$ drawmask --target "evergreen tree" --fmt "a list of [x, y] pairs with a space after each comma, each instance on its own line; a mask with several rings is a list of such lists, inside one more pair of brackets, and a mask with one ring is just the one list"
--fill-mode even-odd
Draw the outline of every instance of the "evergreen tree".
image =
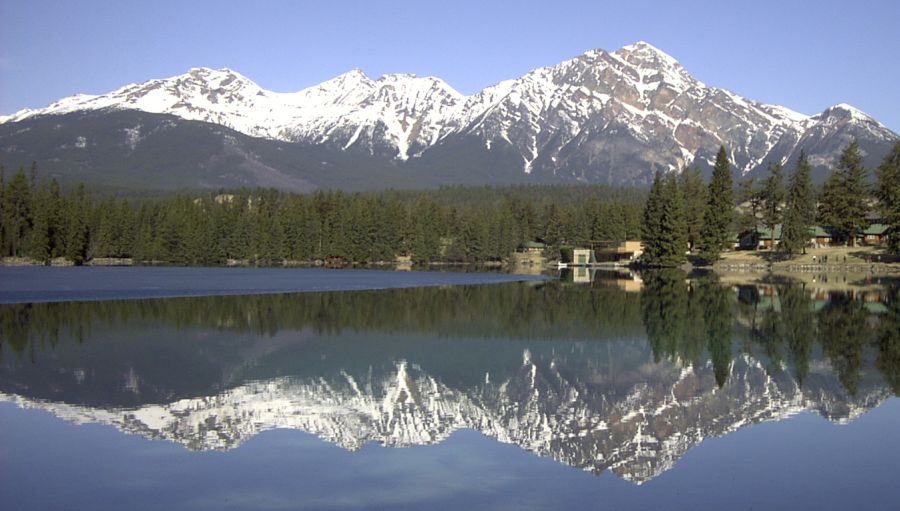
[[703, 212], [705, 208], [706, 200], [706, 188], [699, 168], [687, 168], [682, 172], [680, 185], [684, 199], [685, 219], [687, 240], [691, 253], [697, 248], [700, 238], [703, 222]]
[[664, 178], [657, 171], [644, 211], [644, 220], [642, 225], [644, 249], [644, 259], [648, 264], [662, 266], [676, 266], [686, 261], [685, 253], [688, 247], [687, 223], [685, 218], [684, 199], [679, 183], [679, 179], [673, 175], [669, 175]]
[[63, 201], [59, 185], [55, 179], [51, 179], [48, 189], [48, 194], [46, 198], [46, 205], [49, 222], [49, 233], [51, 253], [51, 258], [63, 257], [65, 249], [65, 237], [63, 216]]
[[43, 263], [49, 263], [51, 256], [51, 223], [52, 219], [50, 191], [46, 186], [36, 190], [33, 184], [32, 197], [32, 226], [25, 238], [25, 254], [34, 259]]
[[414, 212], [411, 219], [414, 225], [413, 231], [412, 252], [416, 262], [425, 263], [438, 260], [441, 254], [441, 232], [439, 210], [436, 203], [429, 199], [422, 199], [415, 204]]
[[682, 193], [679, 186], [677, 177], [673, 175], [667, 176], [663, 185], [662, 208], [659, 230], [659, 242], [660, 246], [659, 263], [665, 266], [676, 266], [686, 261], [687, 239], [687, 225], [685, 220], [684, 201]]
[[550, 203], [544, 210], [543, 215], [543, 234], [542, 238], [548, 249], [552, 251], [558, 249], [563, 240], [563, 223], [561, 214], [558, 206], [554, 203]]
[[814, 225], [816, 210], [815, 197], [811, 177], [811, 167], [805, 154], [802, 150], [792, 177], [788, 193], [781, 241], [779, 249], [788, 254], [795, 254], [801, 251], [805, 253], [805, 249], [810, 239], [810, 228]]
[[6, 186], [4, 193], [4, 223], [6, 227], [7, 245], [4, 249], [4, 255], [15, 256], [22, 256], [24, 252], [24, 245], [25, 237], [31, 226], [31, 188], [22, 168], [20, 168]]
[[742, 211], [737, 220], [737, 232], [754, 231], [759, 227], [763, 201], [763, 191], [759, 189], [755, 179], [751, 178], [739, 182], [737, 190], [737, 202], [741, 207]]
[[5, 174], [5, 168], [1, 162], [0, 164], [0, 257], [7, 255], [8, 239], [8, 214], [9, 212], [6, 199]]
[[[618, 243], [629, 240], [629, 231], [632, 239], [637, 238], [638, 230], [634, 228], [630, 230], [628, 225], [627, 210], [628, 208], [619, 201], [615, 201], [605, 206], [602, 210], [606, 210], [605, 217], [609, 219], [607, 223], [607, 235], [606, 239]], [[603, 238], [594, 238], [597, 239], [605, 239]]]
[[821, 203], [821, 218], [823, 222], [833, 227], [839, 239], [853, 245], [857, 237], [868, 225], [866, 218], [869, 194], [866, 179], [867, 172], [863, 164], [863, 156], [855, 139], [842, 152], [837, 168], [831, 174], [826, 182]]
[[88, 218], [91, 212], [84, 185], [80, 184], [74, 193], [67, 200], [64, 217], [66, 221], [65, 231], [66, 235], [65, 248], [65, 257], [76, 264], [82, 264], [89, 256], [88, 252], [90, 237]]
[[643, 244], [643, 260], [649, 264], [653, 265], [658, 264], [662, 255], [661, 246], [662, 243], [660, 230], [662, 222], [663, 210], [663, 185], [661, 172], [657, 171], [646, 202], [643, 213], [641, 228], [641, 237]]
[[730, 165], [725, 147], [720, 147], [717, 154], [712, 176], [708, 189], [706, 208], [704, 214], [704, 220], [701, 234], [700, 257], [707, 262], [713, 262], [718, 259], [721, 251], [729, 247], [732, 240], [732, 228], [734, 203], [733, 199], [732, 180]]
[[882, 213], [888, 226], [887, 243], [889, 250], [893, 253], [900, 253], [900, 141], [898, 141], [876, 171], [878, 180], [876, 194], [879, 200]]
[[763, 209], [763, 220], [770, 233], [774, 234], [777, 225], [782, 223], [783, 219], [783, 204], [785, 200], [785, 194], [781, 163], [770, 164], [769, 167], [770, 174], [766, 180], [762, 193]]
[[460, 246], [462, 250], [463, 260], [469, 263], [475, 263], [484, 260], [486, 251], [484, 244], [485, 235], [483, 232], [483, 227], [477, 218], [469, 218], [463, 223], [460, 235]]
[[97, 232], [97, 238], [96, 255], [99, 257], [113, 257], [113, 254], [116, 250], [114, 239], [115, 235], [115, 225], [117, 213], [112, 199], [107, 199], [99, 204], [98, 208], [100, 217]]

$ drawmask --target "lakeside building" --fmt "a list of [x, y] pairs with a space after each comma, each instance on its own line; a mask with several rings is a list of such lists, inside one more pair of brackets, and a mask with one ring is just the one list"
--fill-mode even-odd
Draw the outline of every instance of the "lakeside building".
[[[774, 230], [761, 226], [753, 230], [744, 231], [738, 235], [736, 248], [742, 250], [749, 250], [770, 249], [777, 246], [781, 242], [782, 224], [777, 224]], [[863, 246], [880, 246], [884, 244], [890, 227], [883, 223], [871, 223], [868, 227], [859, 233], [854, 241], [854, 245]], [[809, 228], [809, 245], [814, 248], [822, 248], [835, 245], [835, 230], [830, 226], [816, 225]]]

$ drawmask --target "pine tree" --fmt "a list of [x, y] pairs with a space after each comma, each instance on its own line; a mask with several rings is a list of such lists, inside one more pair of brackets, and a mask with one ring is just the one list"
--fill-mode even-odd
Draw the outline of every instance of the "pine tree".
[[65, 242], [63, 212], [63, 200], [61, 194], [59, 185], [55, 179], [52, 179], [49, 185], [46, 205], [49, 219], [49, 233], [51, 254], [49, 255], [53, 258], [64, 256]]
[[770, 233], [773, 235], [773, 249], [774, 247], [774, 234], [777, 225], [782, 223], [783, 219], [783, 204], [785, 200], [785, 194], [781, 163], [770, 164], [769, 167], [770, 174], [766, 180], [762, 193], [763, 209], [763, 220]]
[[676, 266], [686, 261], [687, 237], [687, 228], [683, 200], [683, 196], [678, 184], [678, 179], [673, 175], [668, 175], [663, 184], [662, 204], [659, 231], [659, 264], [666, 266]]
[[48, 188], [44, 187], [40, 189], [33, 189], [32, 198], [32, 225], [24, 241], [25, 249], [25, 253], [30, 257], [43, 263], [49, 263], [51, 256], [51, 219], [52, 221], [50, 198], [50, 192]]
[[6, 199], [5, 174], [5, 168], [1, 162], [0, 165], [0, 258], [4, 257], [7, 253], [7, 247], [9, 246], [8, 231], [8, 214], [9, 212]]
[[641, 227], [641, 237], [643, 244], [643, 260], [647, 263], [653, 265], [658, 264], [662, 254], [661, 247], [661, 236], [660, 229], [662, 216], [663, 200], [663, 191], [662, 174], [657, 170], [643, 211]]
[[737, 187], [737, 202], [741, 207], [741, 213], [737, 219], [737, 232], [754, 231], [759, 227], [762, 207], [763, 190], [760, 190], [755, 179], [751, 177], [740, 182]]
[[859, 235], [867, 226], [866, 214], [868, 209], [869, 190], [866, 181], [867, 172], [863, 164], [863, 157], [857, 142], [853, 140], [842, 153], [837, 167], [831, 174], [826, 182], [821, 203], [821, 218], [823, 222], [833, 227], [839, 239], [853, 245]]
[[414, 207], [414, 213], [411, 219], [414, 226], [412, 230], [413, 237], [411, 246], [415, 261], [425, 263], [438, 260], [441, 254], [441, 230], [438, 206], [432, 199], [420, 199]]
[[734, 205], [730, 164], [724, 147], [720, 147], [717, 154], [712, 176], [708, 189], [706, 206], [700, 246], [700, 257], [707, 262], [713, 262], [719, 258], [720, 253], [730, 245], [732, 236], [733, 211]]
[[543, 234], [542, 238], [544, 242], [550, 250], [558, 249], [563, 240], [563, 228], [562, 215], [559, 210], [559, 208], [555, 203], [551, 203], [544, 209], [543, 216]]
[[112, 199], [108, 199], [100, 203], [99, 208], [100, 220], [97, 232], [97, 242], [96, 253], [98, 257], [114, 257], [113, 254], [116, 250], [115, 246], [115, 225], [117, 213]]
[[806, 156], [802, 150], [792, 177], [788, 193], [781, 240], [779, 247], [781, 251], [790, 255], [801, 251], [805, 252], [805, 248], [810, 238], [810, 229], [814, 224], [816, 212], [815, 196], [811, 179], [811, 167]]
[[16, 256], [23, 256], [25, 236], [30, 228], [31, 220], [31, 188], [25, 175], [24, 169], [20, 168], [7, 185], [4, 192], [4, 223], [6, 227], [7, 242], [8, 246], [4, 247], [5, 255]]
[[80, 184], [74, 193], [68, 197], [64, 218], [66, 219], [66, 232], [65, 257], [76, 264], [80, 264], [86, 260], [88, 256], [89, 234], [88, 217], [90, 213], [90, 206], [87, 200], [84, 184]]
[[680, 185], [684, 199], [684, 203], [686, 230], [687, 240], [690, 251], [694, 251], [698, 245], [703, 224], [703, 212], [705, 208], [706, 200], [706, 188], [699, 168], [687, 168], [682, 172]]
[[882, 213], [888, 226], [888, 248], [893, 253], [900, 253], [900, 142], [897, 142], [876, 171], [878, 180], [876, 194], [879, 200]]

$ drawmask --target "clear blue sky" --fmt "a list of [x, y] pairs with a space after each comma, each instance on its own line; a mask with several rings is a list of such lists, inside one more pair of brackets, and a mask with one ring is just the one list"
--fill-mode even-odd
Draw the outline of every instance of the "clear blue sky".
[[8, 114], [24, 107], [40, 107], [72, 93], [103, 93], [128, 83], [175, 75], [197, 66], [233, 68], [271, 91], [298, 91], [358, 66], [373, 78], [394, 71], [438, 76], [466, 95], [504, 79], [514, 78], [538, 66], [552, 65], [593, 48], [613, 49], [644, 39], [677, 58], [697, 79], [760, 101], [780, 104], [810, 115], [842, 101], [866, 111], [895, 131], [900, 131], [900, 1], [680, 1], [425, 1], [262, 1], [252, 2], [155, 0], [151, 2], [2, 0], [0, 4], [0, 114]]

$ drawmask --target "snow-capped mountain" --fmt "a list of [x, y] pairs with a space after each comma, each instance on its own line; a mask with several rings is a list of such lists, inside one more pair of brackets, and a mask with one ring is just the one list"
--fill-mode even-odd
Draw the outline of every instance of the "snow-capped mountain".
[[[899, 136], [869, 116], [846, 104], [835, 105], [819, 115], [807, 116], [780, 106], [763, 104], [705, 84], [692, 77], [673, 57], [643, 41], [613, 51], [593, 50], [554, 66], [536, 69], [519, 78], [502, 82], [466, 97], [438, 78], [396, 74], [373, 80], [357, 69], [296, 93], [271, 93], [233, 70], [196, 68], [181, 76], [129, 85], [100, 96], [75, 95], [41, 109], [27, 109], [0, 119], [10, 129], [0, 131], [0, 147], [11, 158], [53, 159], [50, 155], [31, 154], [16, 136], [31, 119], [79, 112], [133, 110], [220, 125], [252, 137], [354, 153], [421, 169], [443, 168], [460, 161], [498, 175], [509, 174], [525, 179], [623, 183], [647, 183], [655, 170], [672, 171], [694, 162], [706, 166], [721, 144], [728, 149], [739, 175], [764, 169], [769, 161], [786, 163], [803, 148], [817, 165], [827, 168], [850, 139], [857, 138], [873, 161], [879, 159]], [[83, 149], [90, 150], [90, 133], [85, 133]], [[278, 171], [291, 166], [289, 161], [278, 163]]]
[[0, 118], [0, 122], [16, 122], [38, 115], [54, 115], [87, 110], [120, 109], [169, 114], [185, 119], [222, 125], [251, 136], [287, 141], [328, 142], [346, 147], [364, 143], [371, 152], [380, 144], [392, 149], [396, 158], [408, 158], [410, 148], [432, 145], [441, 136], [447, 112], [459, 104], [464, 97], [438, 78], [419, 78], [412, 75], [386, 75], [377, 80], [370, 79], [361, 70], [354, 70], [321, 84], [296, 93], [278, 93], [264, 90], [247, 78], [229, 69], [196, 68], [183, 75], [126, 86], [110, 93], [98, 96], [78, 95], [63, 99], [43, 109], [21, 111], [11, 116]]

